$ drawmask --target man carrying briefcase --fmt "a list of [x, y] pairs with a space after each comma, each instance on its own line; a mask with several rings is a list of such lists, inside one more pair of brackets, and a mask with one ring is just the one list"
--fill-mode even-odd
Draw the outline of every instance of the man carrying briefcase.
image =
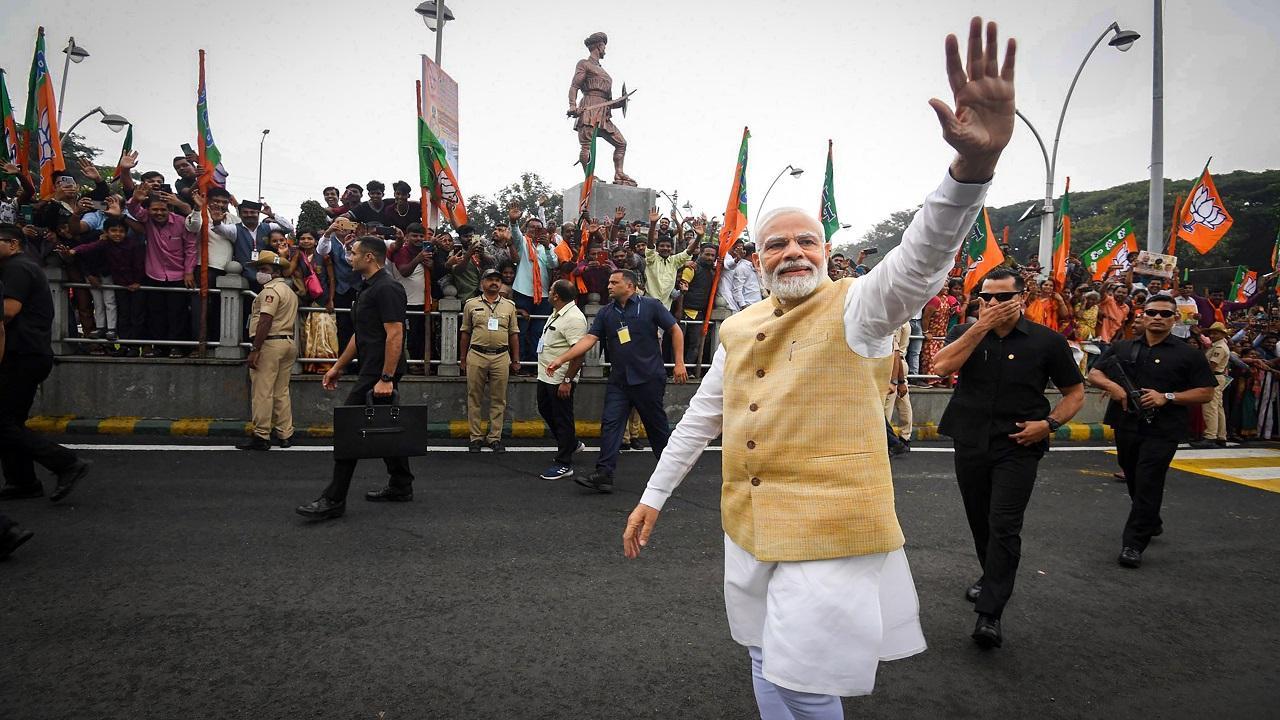
[[[353, 270], [363, 278], [351, 311], [355, 332], [333, 367], [323, 376], [322, 385], [327, 390], [334, 390], [344, 368], [357, 356], [360, 361], [357, 379], [344, 405], [366, 405], [370, 392], [375, 402], [390, 402], [407, 367], [403, 350], [407, 300], [403, 287], [384, 270], [387, 248], [385, 241], [375, 236], [363, 236], [353, 242], [345, 252]], [[345, 501], [358, 460], [335, 455], [333, 479], [319, 499], [295, 509], [298, 514], [315, 519], [338, 518], [345, 512]], [[366, 493], [366, 501], [412, 501], [412, 475], [407, 457], [383, 457], [389, 477], [387, 487]]]

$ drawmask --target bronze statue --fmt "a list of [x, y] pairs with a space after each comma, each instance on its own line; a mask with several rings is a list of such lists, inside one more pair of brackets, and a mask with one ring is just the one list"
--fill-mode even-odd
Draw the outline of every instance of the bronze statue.
[[576, 118], [574, 128], [578, 135], [581, 149], [579, 162], [585, 167], [590, 157], [593, 132], [614, 146], [615, 184], [633, 186], [638, 184], [623, 171], [626, 148], [626, 140], [611, 120], [612, 107], [620, 107], [625, 117], [626, 104], [631, 93], [627, 93], [624, 84], [622, 96], [614, 100], [612, 94], [612, 78], [602, 67], [600, 61], [606, 54], [607, 36], [604, 32], [595, 32], [583, 41], [591, 55], [577, 63], [569, 91], [570, 106], [567, 115]]

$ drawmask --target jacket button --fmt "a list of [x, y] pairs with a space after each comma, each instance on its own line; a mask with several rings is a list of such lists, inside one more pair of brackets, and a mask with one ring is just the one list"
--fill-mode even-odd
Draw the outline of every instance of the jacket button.
[[784, 314], [782, 310], [780, 309], [775, 309], [773, 313], [775, 317], [780, 317]]
[[761, 480], [757, 477], [753, 477], [750, 482], [754, 486], [758, 486], [761, 484]]
[[756, 335], [756, 337], [757, 341], [761, 341], [765, 340], [766, 336], [765, 334], [761, 332]]
[[759, 408], [758, 404], [754, 403], [750, 404], [749, 409], [752, 412], [756, 412]]
[[756, 372], [756, 376], [759, 378], [763, 378], [766, 374], [764, 369], [758, 369]]
[[750, 449], [755, 449], [756, 445], [757, 444], [753, 441], [748, 441], [747, 444], [747, 448]]

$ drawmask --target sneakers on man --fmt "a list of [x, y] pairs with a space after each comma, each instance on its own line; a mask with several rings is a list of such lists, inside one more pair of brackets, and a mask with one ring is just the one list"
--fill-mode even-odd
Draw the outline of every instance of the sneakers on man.
[[468, 452], [473, 453], [480, 453], [484, 443], [480, 440], [473, 440], [469, 442], [468, 448]]
[[1140, 567], [1142, 560], [1141, 552], [1131, 547], [1124, 547], [1117, 559], [1118, 564], [1127, 568], [1136, 569]]
[[613, 477], [603, 472], [597, 471], [592, 473], [588, 477], [575, 476], [574, 481], [581, 486], [591, 489], [603, 494], [613, 493]]
[[571, 477], [575, 474], [571, 466], [559, 464], [553, 464], [540, 475], [540, 478], [546, 480], [559, 480]]
[[505, 448], [502, 443], [502, 442], [498, 440], [494, 440], [488, 444], [488, 448], [493, 452], [502, 453], [500, 452], [505, 452]]
[[585, 452], [587, 449], [583, 442], [579, 441], [577, 446], [574, 451], [575, 454], [581, 452]]
[[237, 449], [247, 451], [268, 451], [272, 449], [272, 444], [268, 439], [257, 437], [255, 434], [251, 439], [244, 443], [237, 445]]
[[57, 482], [55, 490], [50, 496], [51, 501], [58, 502], [70, 493], [78, 481], [82, 479], [89, 473], [90, 463], [83, 461], [79, 461], [68, 469], [57, 474]]
[[645, 443], [638, 438], [634, 438], [629, 442], [628, 448], [632, 451], [642, 451], [646, 449]]

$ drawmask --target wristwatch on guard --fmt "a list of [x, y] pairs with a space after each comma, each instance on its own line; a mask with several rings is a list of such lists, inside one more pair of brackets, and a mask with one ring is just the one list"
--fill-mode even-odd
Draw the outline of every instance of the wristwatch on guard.
[[1045, 420], [1049, 426], [1050, 432], [1056, 432], [1061, 427], [1061, 423], [1055, 419], [1051, 417], [1046, 417]]
[[1164, 393], [1164, 397], [1167, 401], [1171, 403], [1175, 401], [1175, 393], [1169, 392]]
[[385, 373], [380, 376], [380, 380], [384, 382], [391, 382], [394, 380], [394, 376]]

